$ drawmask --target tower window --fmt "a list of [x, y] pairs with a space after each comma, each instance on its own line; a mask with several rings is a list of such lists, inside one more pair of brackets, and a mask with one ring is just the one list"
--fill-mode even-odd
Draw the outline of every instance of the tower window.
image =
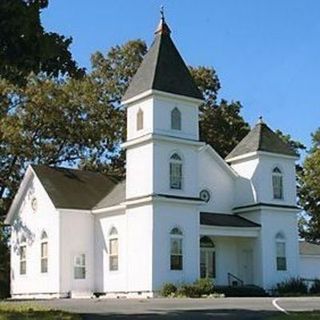
[[26, 240], [25, 236], [22, 236], [20, 242], [19, 255], [20, 253], [20, 273], [21, 275], [25, 275], [26, 273], [26, 248], [27, 248], [26, 244]]
[[283, 175], [281, 171], [278, 167], [276, 167], [273, 169], [272, 176], [273, 195], [274, 200], [275, 199], [283, 199]]
[[176, 107], [171, 111], [171, 129], [177, 130], [181, 130], [181, 114], [180, 110]]
[[171, 230], [170, 235], [170, 269], [173, 270], [182, 270], [183, 268], [183, 234], [181, 230], [176, 227]]
[[284, 235], [282, 233], [278, 233], [276, 236], [276, 267], [277, 271], [285, 271], [287, 270], [286, 253], [286, 243]]
[[137, 122], [136, 127], [137, 125], [137, 130], [142, 130], [143, 128], [143, 112], [140, 108], [137, 113]]
[[118, 262], [118, 233], [116, 228], [114, 227], [113, 226], [111, 230], [109, 233], [109, 270], [112, 271], [117, 271], [119, 267]]
[[174, 153], [170, 158], [170, 188], [173, 189], [182, 189], [182, 182], [183, 178], [182, 173], [182, 160], [180, 156], [176, 153]]
[[44, 231], [43, 230], [41, 237], [41, 273], [47, 273], [48, 271], [48, 237], [46, 232]]

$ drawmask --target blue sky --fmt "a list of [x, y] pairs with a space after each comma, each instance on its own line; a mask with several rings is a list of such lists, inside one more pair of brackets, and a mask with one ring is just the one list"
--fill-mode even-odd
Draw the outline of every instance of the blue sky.
[[280, 129], [308, 146], [311, 142], [310, 133], [320, 127], [320, 1], [315, 0], [132, 0], [51, 0], [48, 8], [42, 14], [43, 25], [47, 31], [54, 31], [73, 38], [72, 54], [80, 66], [90, 68], [90, 54], [98, 50], [105, 52], [112, 46], [134, 39], [141, 38], [150, 45], [153, 37], [153, 32], [159, 20], [159, 9], [161, 5], [165, 6], [166, 19], [172, 31], [172, 36], [180, 52], [188, 64], [195, 66], [199, 65], [212, 66], [217, 70], [222, 86], [219, 97], [231, 100], [239, 100], [243, 105], [242, 115], [252, 126], [261, 114], [272, 129]]

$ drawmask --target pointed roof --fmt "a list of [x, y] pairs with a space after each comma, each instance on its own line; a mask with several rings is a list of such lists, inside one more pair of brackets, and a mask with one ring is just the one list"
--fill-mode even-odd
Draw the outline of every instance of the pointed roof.
[[252, 152], [261, 151], [284, 155], [297, 157], [296, 152], [275, 133], [262, 121], [261, 117], [256, 125], [240, 142], [227, 156], [226, 159], [227, 160]]
[[186, 65], [175, 46], [170, 36], [171, 31], [164, 19], [163, 13], [158, 27], [156, 31], [154, 40], [149, 50], [145, 56], [137, 72], [133, 78], [122, 100], [125, 101], [151, 89], [198, 99], [203, 99], [203, 96], [195, 84], [189, 71]]

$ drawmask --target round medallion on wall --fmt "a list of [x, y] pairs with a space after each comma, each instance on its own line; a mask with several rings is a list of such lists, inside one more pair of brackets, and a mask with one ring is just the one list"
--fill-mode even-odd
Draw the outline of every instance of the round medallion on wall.
[[206, 202], [209, 202], [210, 198], [210, 192], [208, 190], [204, 189], [200, 191], [200, 199]]
[[31, 201], [31, 207], [33, 211], [36, 211], [37, 209], [37, 204], [38, 206], [37, 201], [37, 200], [34, 196]]

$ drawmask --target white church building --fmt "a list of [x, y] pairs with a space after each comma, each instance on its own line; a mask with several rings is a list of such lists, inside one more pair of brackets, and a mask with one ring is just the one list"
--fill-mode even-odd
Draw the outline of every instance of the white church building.
[[213, 278], [215, 285], [255, 285], [268, 289], [291, 277], [301, 276], [309, 278], [320, 277], [320, 247], [298, 241], [297, 215], [300, 210], [297, 206], [295, 161], [299, 158], [261, 119], [224, 160], [212, 147], [199, 140], [199, 108], [203, 99], [170, 36], [170, 29], [162, 17], [152, 44], [124, 96], [122, 101], [127, 111], [127, 139], [123, 146], [126, 151], [126, 181], [119, 181], [98, 173], [72, 169], [30, 165], [5, 220], [11, 227], [11, 295], [18, 298], [67, 297], [87, 296], [97, 292], [109, 296], [154, 297], [165, 283], [189, 283], [201, 278]]

